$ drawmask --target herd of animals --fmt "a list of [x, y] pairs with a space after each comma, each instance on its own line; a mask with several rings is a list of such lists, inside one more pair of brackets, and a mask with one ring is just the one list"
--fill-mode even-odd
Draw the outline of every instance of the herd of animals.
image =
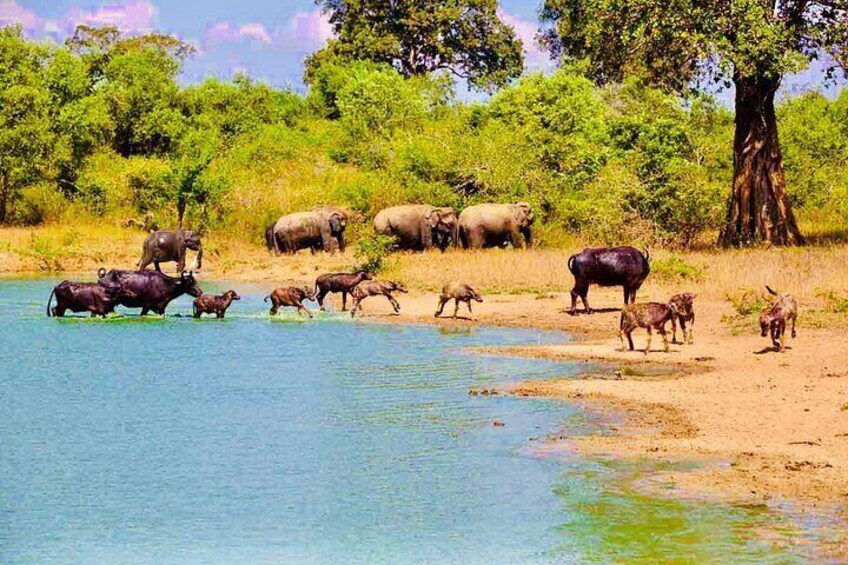
[[[54, 287], [48, 300], [47, 316], [63, 317], [67, 310], [105, 317], [120, 305], [162, 315], [171, 301], [185, 294], [193, 295], [193, 317], [199, 318], [206, 313], [223, 319], [227, 310], [240, 296], [232, 289], [219, 296], [203, 294], [191, 270], [185, 271], [186, 249], [196, 250], [195, 265], [200, 269], [203, 253], [200, 235], [192, 231], [158, 230], [147, 235], [136, 270], [99, 270], [97, 282], [64, 281]], [[677, 324], [681, 327], [685, 343], [693, 344], [694, 306], [695, 295], [691, 293], [676, 294], [666, 303], [654, 302], [636, 303], [636, 295], [650, 272], [650, 255], [632, 247], [588, 248], [570, 257], [566, 265], [574, 278], [569, 313], [577, 314], [577, 298], [581, 300], [586, 313], [593, 312], [587, 299], [590, 285], [623, 287], [624, 306], [621, 311], [618, 334], [623, 348], [635, 349], [631, 333], [639, 327], [647, 330], [646, 355], [650, 349], [653, 330], [662, 336], [665, 351], [669, 351], [666, 324], [672, 323], [672, 342], [677, 342]], [[393, 237], [399, 249], [414, 250], [445, 249], [451, 245], [468, 249], [531, 245], [534, 216], [528, 203], [484, 204], [468, 207], [458, 216], [452, 208], [423, 205], [404, 205], [381, 210], [373, 220], [374, 232]], [[292, 286], [276, 288], [263, 299], [271, 302], [270, 315], [276, 315], [282, 306], [296, 308], [299, 315], [314, 316], [302, 303], [307, 300], [316, 301], [323, 312], [325, 297], [331, 293], [341, 294], [343, 311], [347, 310], [347, 296], [352, 296], [351, 317], [361, 311], [363, 299], [383, 295], [397, 314], [401, 308], [394, 294], [408, 291], [397, 281], [375, 280], [366, 272], [323, 274], [316, 279], [314, 286]], [[338, 208], [323, 206], [310, 211], [284, 215], [266, 229], [265, 238], [269, 250], [279, 255], [309, 248], [313, 252], [345, 249], [344, 233], [351, 214]], [[760, 324], [762, 337], [769, 336], [777, 349], [784, 351], [787, 325], [791, 324], [791, 336], [796, 337], [797, 301], [790, 295], [782, 295], [766, 287], [772, 298], [770, 306], [761, 313]], [[440, 318], [447, 303], [454, 301], [453, 318], [457, 318], [460, 302], [472, 313], [471, 301], [482, 302], [482, 296], [470, 285], [463, 282], [448, 282], [442, 287], [435, 316]], [[177, 262], [179, 277], [171, 277], [163, 274], [159, 265], [164, 262]], [[152, 262], [154, 271], [146, 270]]]

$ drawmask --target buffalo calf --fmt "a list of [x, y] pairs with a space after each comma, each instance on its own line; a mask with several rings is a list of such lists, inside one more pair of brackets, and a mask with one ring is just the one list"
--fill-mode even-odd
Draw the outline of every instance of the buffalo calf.
[[240, 296], [233, 290], [229, 290], [222, 295], [217, 296], [213, 295], [203, 294], [195, 299], [193, 303], [193, 318], [200, 318], [203, 313], [214, 313], [217, 318], [224, 318], [226, 311], [234, 300], [240, 300]]
[[[676, 336], [677, 324], [679, 321], [683, 334], [683, 340], [688, 344], [693, 344], [693, 327], [695, 318], [694, 307], [694, 300], [696, 295], [692, 293], [684, 293], [673, 295], [668, 303], [674, 306], [675, 314], [671, 319], [673, 334], [672, 339], [672, 343], [678, 343]], [[687, 332], [687, 323], [689, 324], [688, 333]]]
[[394, 281], [376, 280], [362, 282], [352, 290], [353, 304], [350, 317], [354, 317], [357, 311], [362, 309], [361, 303], [366, 297], [383, 295], [387, 298], [396, 314], [400, 312], [400, 306], [396, 299], [392, 295], [393, 292], [407, 293], [407, 290], [400, 284]]
[[303, 300], [315, 300], [315, 295], [307, 287], [281, 287], [276, 289], [264, 298], [265, 302], [271, 301], [272, 305], [270, 312], [271, 316], [277, 314], [281, 306], [288, 307], [296, 307], [299, 314], [306, 313], [310, 319], [314, 316], [311, 313], [302, 303]]
[[785, 332], [787, 324], [790, 320], [792, 324], [791, 331], [792, 338], [796, 338], [796, 322], [798, 310], [796, 299], [790, 294], [779, 294], [766, 285], [767, 292], [774, 297], [774, 301], [771, 307], [763, 311], [760, 318], [761, 335], [765, 337], [770, 333], [773, 345], [781, 352], [785, 350]]
[[473, 314], [471, 306], [471, 301], [483, 302], [481, 295], [469, 285], [461, 282], [449, 282], [444, 285], [439, 298], [439, 302], [434, 316], [438, 318], [442, 313], [446, 303], [452, 299], [455, 301], [455, 310], [452, 317], [456, 320], [460, 302], [466, 303], [469, 313]]
[[624, 307], [621, 312], [619, 332], [619, 336], [623, 351], [625, 348], [623, 336], [627, 337], [630, 351], [634, 350], [634, 345], [631, 334], [638, 327], [645, 328], [647, 332], [647, 343], [644, 351], [646, 355], [650, 350], [653, 330], [657, 330], [662, 336], [665, 352], [670, 351], [665, 326], [676, 314], [673, 304], [665, 304], [654, 302], [641, 304], [630, 304]]
[[326, 274], [319, 276], [316, 280], [315, 286], [316, 298], [321, 310], [324, 310], [323, 300], [328, 293], [342, 293], [342, 311], [346, 311], [346, 304], [347, 294], [352, 293], [353, 289], [362, 282], [372, 280], [372, 278], [366, 271], [360, 271], [355, 273], [342, 273]]

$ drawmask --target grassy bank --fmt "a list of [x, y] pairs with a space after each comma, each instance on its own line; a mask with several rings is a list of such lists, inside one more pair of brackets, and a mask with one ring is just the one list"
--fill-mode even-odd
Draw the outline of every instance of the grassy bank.
[[[764, 285], [795, 294], [807, 311], [805, 323], [814, 325], [847, 324], [845, 313], [848, 309], [848, 245], [837, 242], [799, 248], [734, 250], [709, 249], [694, 251], [652, 250], [652, 274], [640, 295], [641, 299], [661, 299], [671, 292], [687, 290], [709, 299], [730, 302], [739, 319], [747, 324], [763, 305], [760, 295]], [[566, 266], [568, 256], [585, 246], [585, 242], [575, 240], [563, 249], [456, 251], [423, 254], [399, 253], [387, 256], [382, 277], [397, 279], [418, 290], [436, 291], [444, 281], [456, 279], [471, 282], [487, 293], [546, 295], [570, 290], [573, 279]], [[145, 233], [141, 230], [104, 224], [66, 227], [51, 225], [34, 228], [0, 228], [0, 275], [53, 274], [58, 278], [66, 273], [76, 273], [77, 278], [92, 278], [99, 267], [130, 268], [137, 263]], [[211, 232], [204, 241], [206, 259], [203, 277], [236, 280], [311, 282], [318, 273], [355, 268], [359, 260], [352, 249], [345, 254], [320, 254], [313, 256], [305, 252], [292, 256], [275, 257], [257, 243], [240, 240], [219, 232]]]

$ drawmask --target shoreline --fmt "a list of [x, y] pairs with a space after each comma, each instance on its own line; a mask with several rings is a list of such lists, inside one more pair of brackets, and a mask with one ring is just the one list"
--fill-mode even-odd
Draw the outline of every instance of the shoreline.
[[[602, 368], [583, 377], [520, 383], [502, 392], [522, 396], [541, 396], [585, 405], [624, 422], [612, 434], [568, 438], [569, 443], [589, 456], [608, 456], [630, 460], [644, 458], [662, 462], [697, 461], [703, 463], [693, 470], [673, 473], [667, 479], [684, 492], [744, 504], [759, 504], [795, 500], [812, 509], [834, 508], [848, 521], [848, 369], [848, 336], [838, 328], [806, 328], [803, 309], [799, 319], [799, 335], [784, 354], [771, 352], [755, 327], [735, 329], [724, 318], [733, 313], [728, 301], [709, 296], [696, 299], [695, 345], [672, 345], [670, 354], [659, 351], [657, 338], [651, 353], [621, 352], [616, 332], [620, 297], [617, 289], [591, 289], [591, 301], [600, 310], [592, 315], [567, 316], [568, 293], [484, 294], [484, 303], [474, 305], [474, 319], [432, 318], [437, 294], [412, 287], [409, 294], [397, 296], [403, 310], [396, 316], [382, 296], [367, 299], [357, 321], [396, 324], [422, 323], [441, 326], [473, 326], [519, 327], [566, 332], [574, 340], [560, 345], [483, 348], [477, 352], [591, 363]], [[304, 272], [271, 272], [259, 277], [253, 268], [238, 276], [228, 272], [204, 271], [203, 279], [271, 286], [313, 274]], [[25, 273], [3, 274], [2, 280], [45, 278], [59, 279], [84, 273]], [[655, 299], [671, 293], [671, 289], [647, 284], [639, 300]], [[637, 349], [644, 346], [645, 333], [640, 330], [633, 334]], [[337, 309], [341, 298], [335, 295], [327, 299]], [[464, 304], [459, 316], [468, 317]]]

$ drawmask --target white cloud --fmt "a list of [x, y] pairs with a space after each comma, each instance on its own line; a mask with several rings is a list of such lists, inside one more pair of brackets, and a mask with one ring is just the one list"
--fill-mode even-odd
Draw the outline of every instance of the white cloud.
[[529, 71], [536, 71], [547, 72], [551, 71], [556, 67], [556, 63], [550, 59], [549, 55], [539, 47], [536, 41], [536, 36], [538, 29], [538, 22], [527, 20], [500, 9], [497, 14], [503, 22], [514, 30], [518, 39], [522, 40], [525, 59], [525, 69]]
[[77, 25], [104, 26], [114, 26], [125, 32], [147, 32], [153, 29], [157, 13], [157, 7], [148, 0], [122, 0], [107, 4], [97, 8], [85, 8], [78, 6], [72, 6], [59, 18], [52, 20], [44, 20], [33, 11], [23, 7], [14, 0], [0, 0], [0, 25], [21, 24], [25, 31], [31, 34], [49, 34], [56, 35], [71, 34]]

